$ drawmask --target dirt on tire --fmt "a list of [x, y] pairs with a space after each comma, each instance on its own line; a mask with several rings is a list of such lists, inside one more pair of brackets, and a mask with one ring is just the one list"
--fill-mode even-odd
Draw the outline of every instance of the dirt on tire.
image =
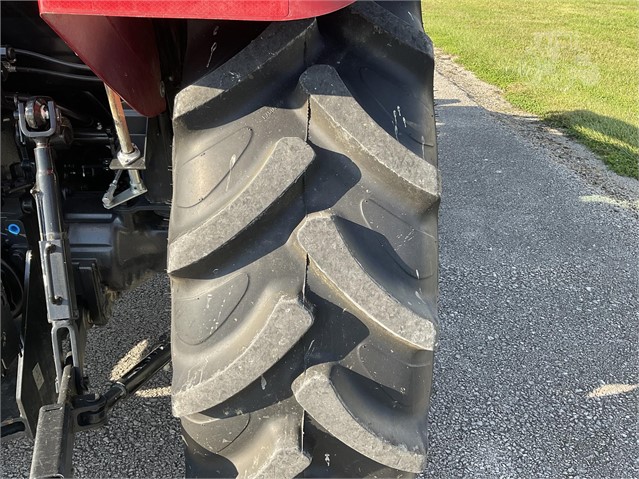
[[174, 109], [174, 193], [170, 224], [168, 266], [172, 289], [173, 413], [181, 419], [186, 443], [187, 475], [201, 477], [351, 477], [358, 476], [409, 477], [423, 470], [426, 462], [427, 414], [437, 333], [437, 216], [440, 194], [433, 106], [433, 48], [422, 28], [419, 3], [390, 5], [362, 2], [323, 18], [271, 24], [238, 55], [178, 93]]

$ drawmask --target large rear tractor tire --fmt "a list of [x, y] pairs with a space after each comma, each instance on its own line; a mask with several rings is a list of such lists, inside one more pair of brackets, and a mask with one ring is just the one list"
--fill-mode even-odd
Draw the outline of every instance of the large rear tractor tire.
[[401, 3], [387, 7], [363, 1], [323, 18], [272, 24], [240, 53], [178, 94], [174, 109], [174, 194], [170, 224], [168, 265], [172, 291], [173, 413], [181, 418], [186, 445], [187, 475], [199, 477], [408, 477], [423, 470], [426, 459], [426, 430], [434, 351], [437, 338], [437, 216], [440, 190], [437, 167], [433, 105], [433, 49], [421, 26], [419, 4]]

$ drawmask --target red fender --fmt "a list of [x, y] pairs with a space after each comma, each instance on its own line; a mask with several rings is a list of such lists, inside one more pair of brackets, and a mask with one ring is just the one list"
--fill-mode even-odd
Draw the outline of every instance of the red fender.
[[132, 107], [141, 114], [150, 117], [158, 115], [166, 109], [166, 102], [162, 92], [159, 58], [150, 18], [177, 18], [278, 21], [313, 17], [333, 12], [350, 4], [355, 0], [120, 0], [38, 0], [40, 15], [94, 73], [113, 89]]
[[156, 18], [176, 18], [278, 21], [309, 18], [330, 13], [351, 4], [355, 0], [173, 0], [169, 1], [165, 0], [39, 0], [40, 14], [118, 16]]

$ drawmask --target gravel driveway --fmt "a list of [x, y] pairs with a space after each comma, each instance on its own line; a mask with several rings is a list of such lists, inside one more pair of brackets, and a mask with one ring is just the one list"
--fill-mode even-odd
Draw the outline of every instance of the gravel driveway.
[[[424, 477], [576, 477], [619, 478], [639, 477], [637, 419], [639, 393], [637, 292], [639, 284], [637, 256], [638, 218], [632, 202], [610, 194], [616, 187], [607, 181], [595, 187], [588, 180], [588, 173], [569, 164], [571, 156], [539, 141], [514, 126], [507, 115], [487, 112], [455, 85], [437, 73], [436, 88], [440, 157], [443, 179], [440, 240], [441, 262], [441, 332], [431, 413], [430, 460]], [[78, 436], [74, 458], [78, 477], [176, 477], [184, 474], [178, 421], [171, 417], [168, 390], [171, 372], [164, 372], [135, 397], [116, 410], [108, 427]], [[168, 282], [159, 276], [142, 287], [123, 296], [109, 325], [90, 334], [90, 373], [97, 391], [105, 389], [109, 377], [125, 370], [169, 325]], [[27, 477], [32, 446], [27, 441], [2, 444], [2, 477]]]

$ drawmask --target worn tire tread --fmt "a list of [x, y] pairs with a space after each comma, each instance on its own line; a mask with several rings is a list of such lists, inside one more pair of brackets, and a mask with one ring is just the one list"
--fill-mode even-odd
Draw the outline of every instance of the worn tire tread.
[[[168, 268], [172, 283], [173, 413], [181, 418], [187, 447], [187, 474], [199, 477], [343, 477], [347, 476], [402, 477], [424, 470], [427, 449], [426, 420], [434, 351], [437, 339], [437, 214], [440, 192], [432, 111], [433, 52], [429, 38], [412, 23], [371, 2], [360, 3], [318, 19], [271, 25], [243, 51], [178, 94], [174, 113], [174, 196], [169, 238]], [[370, 98], [370, 84], [393, 84], [401, 95], [395, 98], [392, 90], [380, 93], [381, 100]], [[428, 106], [428, 112], [410, 105], [411, 97]]]

